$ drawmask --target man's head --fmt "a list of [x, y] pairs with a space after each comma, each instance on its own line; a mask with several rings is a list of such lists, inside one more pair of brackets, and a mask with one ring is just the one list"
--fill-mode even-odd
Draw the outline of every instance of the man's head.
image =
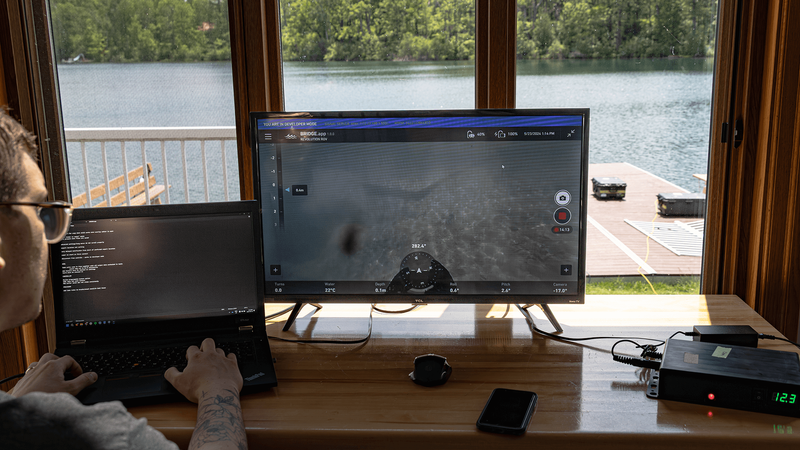
[[[0, 206], [0, 332], [12, 328], [34, 319], [40, 311], [42, 293], [46, 275], [47, 245], [43, 224], [38, 215], [35, 206]], [[41, 202], [46, 200], [47, 192], [42, 175], [35, 161], [36, 147], [34, 138], [18, 123], [0, 108], [0, 202]]]

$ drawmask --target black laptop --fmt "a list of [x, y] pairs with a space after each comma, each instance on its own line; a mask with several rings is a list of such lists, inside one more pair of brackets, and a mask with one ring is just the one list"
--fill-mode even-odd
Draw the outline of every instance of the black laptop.
[[236, 354], [244, 382], [243, 394], [276, 386], [276, 378], [266, 334], [263, 301], [263, 270], [258, 204], [254, 201], [237, 202], [78, 209], [74, 211], [70, 230], [62, 242], [52, 247], [54, 300], [56, 316], [57, 355], [72, 355], [85, 370], [98, 372], [99, 380], [77, 396], [85, 404], [114, 400], [132, 403], [176, 400], [183, 397], [164, 379], [163, 372], [172, 365], [184, 369], [187, 346], [199, 345], [205, 337], [212, 337], [222, 349]]

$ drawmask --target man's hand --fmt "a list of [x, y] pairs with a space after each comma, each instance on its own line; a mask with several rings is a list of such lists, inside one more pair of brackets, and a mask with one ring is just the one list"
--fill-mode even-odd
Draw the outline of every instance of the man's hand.
[[[65, 392], [75, 395], [88, 386], [97, 381], [97, 374], [93, 372], [83, 373], [82, 369], [78, 363], [70, 356], [59, 357], [51, 353], [45, 353], [39, 361], [31, 364], [25, 375], [14, 387], [10, 394], [17, 397], [33, 392], [41, 392], [52, 393]], [[64, 376], [69, 371], [75, 378], [67, 381]]]
[[234, 391], [238, 394], [242, 387], [243, 381], [237, 363], [236, 355], [232, 353], [226, 356], [223, 350], [216, 347], [213, 339], [207, 338], [202, 343], [200, 347], [190, 346], [186, 351], [187, 366], [182, 373], [175, 367], [169, 368], [164, 374], [166, 379], [182, 394], [190, 401], [197, 403], [203, 398], [203, 392], [217, 391], [225, 389]]
[[237, 363], [235, 354], [225, 355], [223, 350], [216, 348], [213, 339], [207, 338], [202, 343], [200, 347], [192, 346], [187, 349], [187, 366], [182, 373], [173, 367], [165, 371], [165, 378], [190, 401], [198, 404], [197, 423], [190, 444], [190, 449], [247, 449], [247, 442], [239, 397], [243, 382]]

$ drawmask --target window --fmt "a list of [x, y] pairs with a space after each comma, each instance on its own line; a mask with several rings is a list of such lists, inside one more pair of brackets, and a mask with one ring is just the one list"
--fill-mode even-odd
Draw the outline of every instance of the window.
[[[640, 289], [652, 290], [638, 275], [655, 276], [668, 283], [664, 289], [677, 282], [695, 290], [699, 289], [701, 266], [713, 78], [717, 7], [716, 0], [671, 1], [580, 1], [517, 0], [517, 107], [590, 107], [590, 177], [595, 195], [589, 202], [589, 231], [587, 269], [591, 282], [621, 275], [640, 282]], [[676, 279], [670, 275], [692, 276], [694, 281]]]
[[[770, 93], [763, 88], [777, 82], [788, 89], [796, 78], [784, 63], [797, 54], [785, 36], [793, 36], [796, 12], [787, 0], [769, 2], [724, 0], [719, 2], [718, 62], [714, 75], [714, 99], [708, 193], [709, 210], [706, 224], [703, 284], [703, 293], [735, 293], [767, 317], [776, 316], [774, 324], [788, 323], [785, 333], [796, 334], [797, 313], [780, 314], [785, 308], [796, 309], [788, 299], [776, 295], [787, 285], [785, 280], [776, 278], [794, 266], [785, 264], [785, 254], [795, 254], [797, 249], [779, 239], [765, 241], [773, 228], [763, 226], [780, 222], [784, 210], [794, 197], [785, 185], [786, 176], [764, 171], [757, 161], [773, 161], [766, 150], [774, 147], [773, 142], [791, 142], [791, 127], [777, 128], [773, 125], [778, 118], [794, 117], [773, 104], [760, 101]], [[38, 2], [19, 1], [0, 11], [0, 30], [6, 97], [14, 115], [40, 138], [42, 164], [53, 198], [66, 199], [66, 169], [62, 164], [60, 131], [51, 70], [47, 62], [51, 60], [50, 33], [42, 24], [48, 24], [49, 11]], [[249, 110], [282, 109], [280, 71], [277, 56], [278, 38], [271, 23], [279, 23], [277, 1], [259, 2], [229, 0], [236, 112], [242, 197], [247, 198], [249, 163], [241, 137], [247, 135], [247, 122], [240, 119]], [[498, 41], [504, 41], [505, 28], [493, 26], [488, 34], [490, 18], [501, 16], [511, 0], [476, 0], [476, 104], [481, 107], [513, 107], [513, 84], [495, 73], [486, 78], [485, 73], [502, 66], [514, 67], [516, 52], [486, 52]], [[733, 149], [733, 123], [744, 118], [744, 140]], [[510, 92], [511, 103], [494, 101]], [[767, 146], [757, 146], [758, 139], [767, 140]], [[763, 267], [757, 274], [748, 267]], [[765, 293], [766, 286], [772, 286], [770, 296]], [[780, 169], [795, 171], [779, 164]], [[754, 179], [767, 182], [754, 184]]]
[[227, 2], [220, 0], [126, 0], [118, 2], [51, 0], [50, 6], [56, 63], [73, 201], [82, 206], [129, 204], [219, 201], [239, 198], [230, 37]]
[[421, 109], [454, 109], [474, 107], [475, 7], [473, 0], [447, 0], [355, 1], [280, 0], [280, 14], [285, 106], [286, 111]]
[[[67, 0], [51, 0], [52, 25], [73, 195], [94, 190], [118, 192], [111, 203], [204, 201], [237, 198], [238, 164], [231, 144], [236, 139], [228, 4], [249, 14], [276, 15], [280, 28], [281, 68], [268, 59], [265, 71], [279, 73], [280, 96], [286, 110], [466, 109], [476, 106], [476, 84], [488, 83], [490, 89], [515, 88], [515, 107], [591, 107], [591, 178], [614, 178], [627, 185], [625, 201], [591, 201], [589, 258], [605, 262], [612, 253], [617, 264], [589, 264], [590, 276], [700, 275], [703, 219], [702, 199], [688, 199], [690, 219], [655, 214], [663, 208], [682, 207], [672, 194], [695, 194], [701, 198], [706, 171], [716, 17], [716, 0], [620, 2], [538, 0], [491, 2], [480, 0], [403, 1], [285, 0], [265, 3], [265, 10], [218, 0], [128, 0], [113, 4]], [[477, 33], [482, 16], [493, 46], [481, 59], [492, 71], [503, 57], [496, 51], [501, 19], [516, 27], [515, 80], [476, 79]], [[99, 196], [87, 205], [105, 205], [106, 196]], [[513, 17], [496, 14], [504, 9], [514, 11]]]

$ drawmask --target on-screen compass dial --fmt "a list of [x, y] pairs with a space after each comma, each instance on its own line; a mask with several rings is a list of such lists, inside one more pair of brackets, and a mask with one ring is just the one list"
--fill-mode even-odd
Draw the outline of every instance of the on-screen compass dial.
[[429, 254], [424, 252], [413, 252], [405, 257], [401, 263], [401, 271], [405, 273], [404, 281], [407, 289], [416, 289], [425, 290], [433, 286], [436, 281], [442, 274], [442, 266], [434, 261], [433, 257]]
[[415, 295], [430, 294], [445, 294], [451, 291], [456, 285], [450, 273], [441, 263], [425, 252], [418, 251], [411, 253], [404, 257], [400, 264], [400, 270], [394, 277], [387, 288], [387, 293], [406, 293]]

